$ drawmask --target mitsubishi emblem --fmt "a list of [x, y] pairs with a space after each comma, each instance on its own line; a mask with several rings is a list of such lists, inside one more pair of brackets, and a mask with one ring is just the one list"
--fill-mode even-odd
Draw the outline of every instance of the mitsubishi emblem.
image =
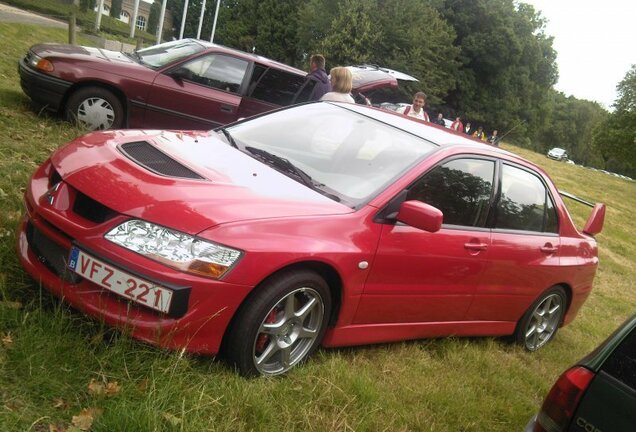
[[53, 205], [55, 198], [55, 194], [59, 188], [62, 182], [58, 182], [45, 193], [47, 200], [50, 205]]

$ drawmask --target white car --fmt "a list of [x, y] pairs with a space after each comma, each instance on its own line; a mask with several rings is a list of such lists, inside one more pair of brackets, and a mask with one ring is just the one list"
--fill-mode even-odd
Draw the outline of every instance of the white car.
[[566, 160], [568, 159], [568, 155], [566, 150], [561, 148], [553, 148], [547, 153], [547, 157], [552, 159], [559, 160]]

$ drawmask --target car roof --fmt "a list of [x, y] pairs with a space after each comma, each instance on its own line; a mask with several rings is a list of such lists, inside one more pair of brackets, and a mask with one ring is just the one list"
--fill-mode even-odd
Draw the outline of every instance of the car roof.
[[473, 138], [463, 133], [451, 130], [442, 126], [430, 123], [424, 123], [415, 119], [396, 112], [374, 107], [357, 104], [330, 102], [330, 103], [378, 120], [404, 130], [414, 135], [432, 142], [440, 146], [460, 145], [471, 147], [485, 149], [505, 154], [514, 155], [502, 149]]
[[208, 48], [212, 48], [236, 55], [243, 58], [251, 60], [270, 67], [274, 67], [293, 73], [304, 76], [307, 75], [307, 72], [280, 62], [258, 55], [254, 53], [250, 53], [221, 45], [201, 40], [190, 39]]

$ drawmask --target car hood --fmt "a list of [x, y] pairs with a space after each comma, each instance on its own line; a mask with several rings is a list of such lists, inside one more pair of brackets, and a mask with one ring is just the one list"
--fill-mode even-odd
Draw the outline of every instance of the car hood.
[[46, 44], [38, 44], [31, 47], [31, 50], [40, 57], [59, 56], [70, 58], [87, 59], [119, 64], [138, 64], [122, 53], [104, 49], [89, 47], [64, 44], [56, 44], [48, 43]]
[[92, 133], [79, 138], [56, 152], [52, 157], [52, 164], [64, 181], [88, 197], [119, 213], [173, 228], [192, 235], [219, 224], [250, 220], [289, 217], [302, 217], [351, 213], [353, 209], [330, 199], [230, 146], [214, 132], [191, 132], [127, 130]]

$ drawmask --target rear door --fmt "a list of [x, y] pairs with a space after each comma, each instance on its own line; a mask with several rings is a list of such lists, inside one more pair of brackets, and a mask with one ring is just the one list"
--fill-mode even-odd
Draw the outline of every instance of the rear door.
[[241, 94], [249, 64], [247, 60], [221, 53], [209, 53], [178, 65], [157, 75], [149, 94], [145, 117], [146, 128], [179, 129], [208, 129], [234, 121], [238, 119], [239, 108], [242, 98]]
[[255, 64], [247, 90], [246, 95], [241, 102], [239, 110], [239, 117], [243, 118], [269, 111], [284, 106], [307, 101], [315, 85], [315, 81], [306, 78], [305, 76], [273, 67], [269, 67], [256, 63]]
[[517, 321], [537, 296], [556, 282], [565, 270], [560, 264], [560, 238], [558, 232], [558, 217], [548, 189], [539, 175], [521, 166], [502, 162], [500, 172], [500, 195], [494, 212], [489, 223], [492, 227], [491, 263], [488, 267], [467, 317], [468, 320], [495, 321]]

